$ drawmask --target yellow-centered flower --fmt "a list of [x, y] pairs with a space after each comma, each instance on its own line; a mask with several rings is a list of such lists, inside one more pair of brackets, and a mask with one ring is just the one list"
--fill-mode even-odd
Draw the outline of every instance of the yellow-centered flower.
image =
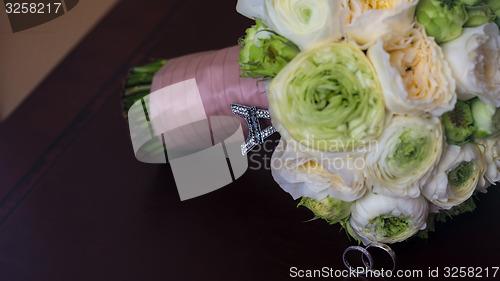
[[[322, 200], [327, 197], [348, 202], [354, 201], [362, 197], [366, 190], [364, 183], [365, 179], [362, 171], [355, 168], [347, 157], [331, 159], [325, 156], [320, 158], [312, 157], [301, 150], [300, 145], [294, 141], [286, 141], [282, 139], [273, 154], [271, 161], [271, 172], [276, 182], [295, 199], [302, 197], [306, 197], [318, 200]], [[324, 165], [333, 166], [333, 162], [338, 166], [343, 163], [342, 171], [331, 171]]]
[[403, 1], [409, 1], [407, 0], [362, 0], [362, 1], [364, 4], [366, 10], [371, 9], [388, 9], [392, 8], [396, 4]]
[[433, 39], [427, 36], [423, 27], [417, 24], [416, 28], [409, 28], [405, 31], [392, 33], [380, 39], [368, 49], [368, 56], [372, 62], [380, 79], [385, 98], [387, 108], [391, 111], [401, 114], [421, 114], [427, 112], [438, 117], [444, 113], [453, 109], [456, 102], [455, 83], [448, 65], [440, 48]]
[[345, 184], [340, 176], [337, 174], [332, 173], [328, 172], [324, 166], [314, 161], [311, 160], [301, 165], [296, 168], [298, 172], [306, 173], [312, 176], [321, 177], [326, 181], [330, 183], [333, 186], [337, 186], [341, 187], [345, 186]]
[[342, 6], [346, 12], [344, 18], [345, 32], [348, 38], [354, 39], [358, 44], [363, 45], [372, 42], [382, 35], [395, 31], [401, 31], [405, 29], [413, 23], [415, 10], [418, 0], [342, 0]]

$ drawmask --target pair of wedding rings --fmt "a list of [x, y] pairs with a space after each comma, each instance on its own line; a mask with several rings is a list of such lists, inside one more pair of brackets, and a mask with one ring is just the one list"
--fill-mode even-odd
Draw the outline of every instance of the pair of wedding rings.
[[[360, 275], [365, 275], [367, 271], [369, 271], [373, 269], [374, 262], [373, 258], [368, 249], [373, 248], [377, 248], [381, 249], [387, 253], [388, 253], [392, 261], [393, 265], [391, 271], [394, 271], [396, 266], [396, 255], [394, 251], [388, 246], [384, 244], [380, 243], [374, 243], [369, 244], [364, 248], [360, 246], [351, 246], [346, 249], [343, 254], [343, 260], [344, 264], [348, 269], [353, 271]], [[352, 251], [356, 251], [361, 252], [361, 258], [364, 268], [356, 268], [352, 266], [349, 262], [346, 254]]]

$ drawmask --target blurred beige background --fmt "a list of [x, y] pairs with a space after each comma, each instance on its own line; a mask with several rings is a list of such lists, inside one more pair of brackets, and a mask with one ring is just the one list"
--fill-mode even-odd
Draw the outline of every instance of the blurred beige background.
[[81, 0], [77, 6], [64, 15], [42, 25], [13, 34], [5, 10], [0, 10], [0, 44], [1, 49], [0, 56], [0, 123], [14, 110], [84, 37], [112, 8], [119, 0]]

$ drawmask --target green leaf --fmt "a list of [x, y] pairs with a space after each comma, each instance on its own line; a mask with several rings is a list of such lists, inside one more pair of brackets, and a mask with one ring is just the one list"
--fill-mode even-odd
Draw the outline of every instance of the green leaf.
[[348, 218], [351, 212], [350, 208], [353, 202], [347, 202], [336, 199], [331, 198], [328, 196], [321, 200], [317, 200], [307, 197], [303, 197], [297, 206], [297, 207], [302, 206], [306, 207], [312, 211], [316, 217], [321, 218], [325, 220], [330, 224], [334, 224]]
[[444, 223], [455, 216], [468, 212], [473, 212], [476, 208], [476, 204], [474, 200], [474, 196], [471, 196], [470, 198], [461, 204], [454, 207], [449, 210], [443, 210], [438, 213], [432, 213], [428, 215], [427, 221], [427, 225], [426, 229], [420, 231], [414, 236], [425, 239], [428, 239], [430, 232], [435, 232], [437, 223], [441, 223], [440, 224]]

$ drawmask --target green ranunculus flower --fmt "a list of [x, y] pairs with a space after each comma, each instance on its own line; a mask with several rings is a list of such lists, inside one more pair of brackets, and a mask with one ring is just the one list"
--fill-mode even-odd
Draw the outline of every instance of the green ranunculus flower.
[[492, 22], [495, 20], [496, 16], [495, 14], [488, 5], [478, 5], [480, 6], [475, 6], [467, 7], [468, 18], [469, 19], [465, 22], [464, 27], [475, 27], [488, 23]]
[[389, 196], [406, 197], [414, 198], [420, 196], [420, 186], [426, 182], [440, 158], [443, 149], [444, 141], [442, 126], [438, 117], [430, 117], [410, 115], [403, 116], [394, 116], [378, 140], [376, 147], [366, 155], [366, 168], [365, 166], [366, 186], [371, 187], [373, 192]]
[[352, 202], [347, 202], [332, 198], [328, 196], [321, 200], [317, 200], [307, 197], [303, 197], [298, 205], [299, 206], [305, 206], [313, 212], [316, 217], [324, 219], [331, 224], [336, 223], [346, 218], [350, 215]]
[[466, 7], [462, 2], [455, 0], [420, 0], [416, 10], [417, 21], [425, 27], [427, 35], [434, 37], [437, 43], [441, 43], [453, 40], [461, 35], [463, 26], [468, 19]]
[[244, 48], [240, 51], [239, 64], [243, 72], [242, 77], [250, 77], [255, 79], [260, 78], [274, 78], [284, 66], [299, 53], [298, 47], [286, 38], [275, 33], [267, 28], [263, 23], [256, 21], [257, 24], [246, 30], [246, 37], [239, 42]]
[[442, 117], [442, 122], [444, 126], [445, 130], [446, 139], [448, 143], [456, 145], [460, 145], [463, 143], [470, 141], [470, 137], [476, 132], [477, 128], [474, 124], [474, 120], [472, 114], [471, 109], [468, 103], [461, 101], [457, 101], [455, 107], [452, 111], [445, 113]]
[[384, 101], [378, 78], [371, 64], [363, 52], [354, 44], [343, 42], [321, 45], [303, 52], [291, 61], [273, 80], [269, 87], [268, 93], [270, 110], [274, 125], [284, 138], [290, 137], [307, 147], [323, 151], [335, 152], [352, 150], [378, 138], [382, 132], [384, 124], [385, 112]]

